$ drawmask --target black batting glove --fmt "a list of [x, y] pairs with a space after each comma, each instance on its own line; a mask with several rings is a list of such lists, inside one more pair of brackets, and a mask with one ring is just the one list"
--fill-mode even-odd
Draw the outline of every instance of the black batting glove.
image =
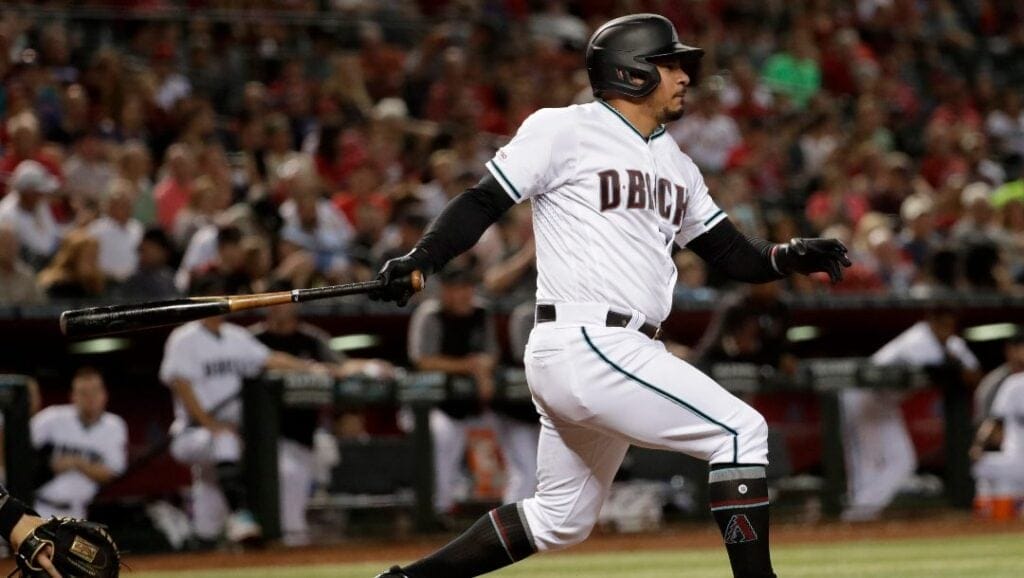
[[393, 258], [386, 262], [377, 275], [376, 279], [382, 283], [381, 287], [370, 292], [368, 296], [373, 301], [393, 301], [400, 307], [405, 306], [416, 291], [412, 285], [411, 276], [414, 271], [420, 271], [425, 280], [427, 272], [430, 270], [426, 252], [421, 249], [416, 249], [401, 257]]
[[834, 285], [843, 279], [843, 268], [850, 267], [852, 263], [847, 254], [847, 248], [838, 239], [808, 238], [793, 238], [789, 243], [777, 245], [773, 254], [773, 262], [777, 270], [782, 274], [800, 273], [806, 275], [818, 272], [826, 272]]

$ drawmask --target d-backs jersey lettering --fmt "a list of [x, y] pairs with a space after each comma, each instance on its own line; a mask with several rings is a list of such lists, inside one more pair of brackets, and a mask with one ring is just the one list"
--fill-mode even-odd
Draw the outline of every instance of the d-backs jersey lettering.
[[658, 323], [668, 316], [677, 271], [671, 256], [673, 241], [682, 247], [726, 218], [709, 194], [698, 168], [659, 127], [646, 139], [610, 105], [600, 100], [587, 104], [537, 111], [524, 122], [514, 137], [485, 166], [516, 203], [532, 198], [538, 274], [537, 295], [538, 303], [603, 303], [621, 312], [640, 311], [649, 322]]

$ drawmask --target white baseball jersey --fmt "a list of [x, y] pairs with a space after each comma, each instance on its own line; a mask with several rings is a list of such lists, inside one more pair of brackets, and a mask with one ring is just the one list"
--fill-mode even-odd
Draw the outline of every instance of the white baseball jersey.
[[[105, 413], [93, 424], [85, 426], [80, 419], [77, 408], [72, 404], [49, 406], [32, 417], [30, 424], [31, 438], [34, 447], [39, 448], [49, 445], [53, 447], [53, 456], [77, 455], [86, 457], [89, 461], [101, 463], [117, 474], [125, 471], [127, 456], [127, 427], [123, 419], [115, 414]], [[57, 475], [38, 489], [37, 496], [54, 503], [85, 504], [92, 500], [99, 488], [96, 482], [78, 470], [69, 470]]]
[[979, 369], [979, 362], [961, 337], [954, 335], [949, 338], [945, 344], [940, 343], [926, 321], [919, 321], [884, 346], [870, 358], [873, 363], [879, 365], [894, 365], [901, 364], [916, 367], [941, 364], [944, 360], [947, 352], [956, 357], [967, 369]]
[[996, 418], [1001, 418], [1003, 423], [1003, 439], [1000, 453], [1005, 457], [1018, 461], [1020, 471], [1024, 471], [1024, 463], [1017, 460], [1024, 460], [1024, 373], [1017, 373], [1007, 378], [1001, 386], [993, 401], [991, 415]]
[[[223, 322], [218, 333], [213, 332], [199, 321], [180, 326], [170, 334], [165, 346], [165, 352], [160, 371], [160, 380], [168, 386], [176, 379], [183, 379], [189, 382], [200, 405], [208, 411], [239, 393], [243, 378], [259, 374], [271, 351], [243, 327]], [[237, 399], [228, 403], [213, 416], [216, 420], [237, 423], [240, 419], [241, 401]], [[179, 399], [175, 399], [175, 411], [176, 423], [188, 423], [189, 417], [185, 408]]]
[[697, 168], [660, 126], [646, 139], [610, 105], [600, 100], [586, 104], [537, 111], [524, 122], [515, 136], [485, 166], [516, 203], [532, 198], [538, 272], [537, 295], [538, 303], [601, 303], [621, 312], [640, 311], [648, 322], [659, 323], [669, 315], [677, 271], [671, 256], [673, 241], [682, 247], [726, 218], [713, 201]]

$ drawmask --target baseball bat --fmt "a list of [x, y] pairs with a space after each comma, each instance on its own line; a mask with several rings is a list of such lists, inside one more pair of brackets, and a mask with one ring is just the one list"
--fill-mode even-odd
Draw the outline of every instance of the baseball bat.
[[[124, 305], [105, 306], [65, 311], [60, 318], [60, 329], [66, 337], [95, 337], [183, 323], [190, 321], [241, 311], [289, 303], [298, 303], [365, 293], [384, 287], [381, 280], [369, 281], [313, 288], [243, 295], [199, 297]], [[425, 286], [422, 272], [414, 271], [408, 282], [415, 293]]]

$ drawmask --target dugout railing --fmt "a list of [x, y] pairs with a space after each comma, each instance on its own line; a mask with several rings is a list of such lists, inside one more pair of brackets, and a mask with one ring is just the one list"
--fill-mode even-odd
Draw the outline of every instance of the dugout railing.
[[[243, 393], [246, 479], [256, 507], [256, 514], [269, 538], [279, 536], [277, 453], [280, 409], [282, 405], [312, 407], [331, 405], [341, 408], [359, 408], [375, 405], [406, 406], [414, 416], [414, 429], [404, 441], [403, 451], [382, 449], [395, 455], [375, 456], [374, 463], [401, 460], [407, 485], [394, 491], [412, 492], [414, 500], [394, 502], [411, 507], [417, 529], [429, 529], [433, 523], [432, 500], [433, 482], [432, 447], [428, 416], [430, 408], [445, 399], [472, 399], [476, 387], [470, 378], [451, 379], [438, 373], [407, 373], [389, 381], [355, 378], [337, 380], [323, 375], [267, 374], [247, 382]], [[968, 508], [974, 495], [967, 449], [971, 438], [970, 395], [954, 368], [942, 366], [924, 369], [873, 365], [861, 358], [806, 360], [794, 374], [782, 374], [769, 367], [738, 363], [716, 364], [703, 368], [726, 388], [738, 395], [802, 392], [815, 395], [820, 406], [822, 451], [820, 468], [823, 482], [817, 490], [823, 512], [834, 517], [842, 508], [845, 488], [839, 392], [848, 387], [911, 391], [933, 387], [941, 392], [944, 419], [945, 491], [950, 506]], [[499, 370], [498, 399], [525, 400], [530, 398], [523, 371], [515, 367]], [[359, 505], [355, 495], [336, 503]], [[371, 464], [346, 463], [340, 467], [366, 468]], [[369, 467], [369, 474], [390, 475], [378, 468]], [[372, 506], [372, 499], [362, 502]]]

